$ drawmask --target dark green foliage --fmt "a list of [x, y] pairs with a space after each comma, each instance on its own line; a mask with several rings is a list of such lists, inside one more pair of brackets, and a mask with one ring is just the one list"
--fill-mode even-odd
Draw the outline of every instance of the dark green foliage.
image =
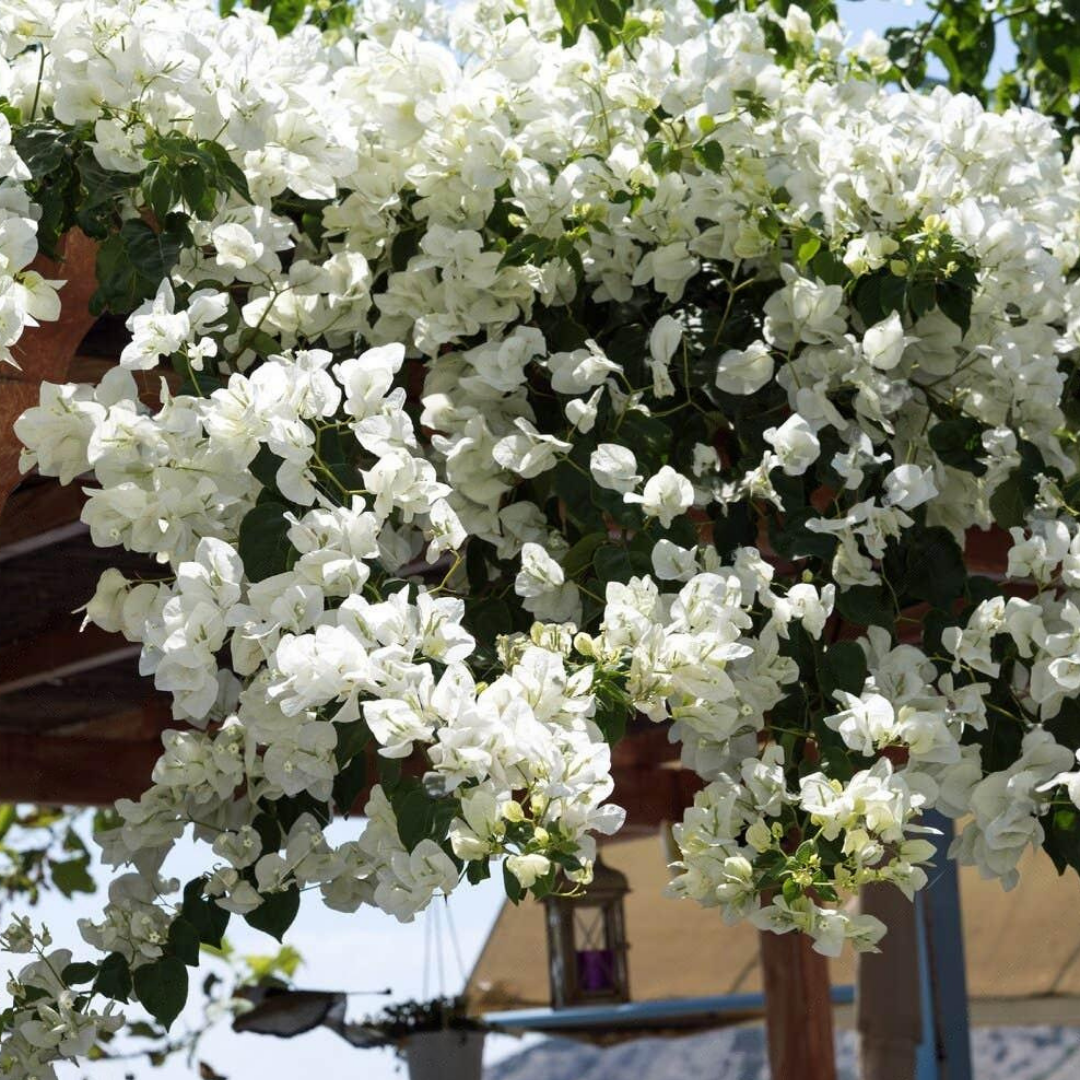
[[299, 909], [300, 899], [299, 889], [294, 885], [282, 891], [263, 895], [263, 904], [244, 915], [245, 921], [254, 928], [270, 935], [280, 942], [295, 919]]
[[[928, 17], [914, 27], [889, 29], [890, 56], [896, 66], [894, 75], [918, 86], [926, 78], [928, 58], [933, 57], [941, 63], [949, 89], [972, 94], [990, 107], [1003, 108], [1017, 104], [1037, 109], [1052, 118], [1067, 143], [1080, 129], [1078, 106], [1080, 87], [1080, 5], [1073, 0], [1037, 4], [1024, 0], [1005, 0], [994, 7], [979, 0], [931, 0]], [[991, 79], [995, 58], [1000, 73]], [[1008, 57], [1003, 67], [1002, 54]]]
[[175, 956], [166, 956], [137, 968], [133, 974], [134, 990], [139, 1000], [153, 1018], [168, 1030], [183, 1008], [187, 998], [188, 976], [184, 962]]
[[194, 928], [200, 942], [216, 948], [220, 946], [231, 914], [203, 895], [205, 879], [200, 877], [188, 882], [184, 889], [180, 916]]
[[129, 964], [122, 954], [115, 952], [107, 955], [101, 964], [93, 986], [94, 991], [110, 999], [120, 1002], [127, 1002], [132, 991], [132, 978]]
[[256, 582], [287, 570], [297, 554], [286, 536], [291, 525], [284, 516], [290, 509], [287, 505], [271, 501], [257, 504], [244, 518], [239, 531], [238, 550], [248, 578]]

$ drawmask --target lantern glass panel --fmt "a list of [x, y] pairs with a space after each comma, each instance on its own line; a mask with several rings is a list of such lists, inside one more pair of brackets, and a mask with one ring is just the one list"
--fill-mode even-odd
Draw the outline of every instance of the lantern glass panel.
[[618, 988], [616, 953], [611, 940], [606, 905], [592, 905], [578, 903], [573, 908], [573, 928], [577, 983], [578, 988], [583, 994], [610, 993]]

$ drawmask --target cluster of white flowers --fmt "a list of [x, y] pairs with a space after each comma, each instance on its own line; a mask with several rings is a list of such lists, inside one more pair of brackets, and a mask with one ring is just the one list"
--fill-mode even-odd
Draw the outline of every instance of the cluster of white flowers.
[[24, 185], [31, 175], [12, 141], [12, 128], [7, 116], [0, 114], [0, 363], [21, 367], [11, 352], [26, 328], [56, 320], [60, 313], [60, 301], [57, 291], [62, 282], [48, 279], [29, 267], [38, 253], [37, 231], [40, 208], [32, 203]]
[[[172, 697], [175, 718], [149, 788], [102, 840], [108, 862], [137, 869], [116, 879], [104, 917], [83, 934], [137, 969], [170, 956], [170, 924], [192, 906], [272, 921], [309, 885], [341, 911], [369, 903], [404, 919], [501, 858], [511, 896], [589, 880], [597, 835], [619, 829], [609, 746], [635, 712], [665, 726], [705, 785], [680, 827], [673, 891], [775, 931], [802, 930], [822, 952], [873, 948], [884, 928], [837, 905], [862, 883], [888, 881], [912, 895], [933, 852], [921, 814], [972, 815], [955, 851], [1009, 885], [1024, 846], [1043, 841], [1052, 808], [1080, 804], [1075, 707], [1080, 689], [1080, 547], [1064, 394], [1080, 348], [1080, 158], [1065, 161], [1048, 121], [1021, 109], [994, 116], [966, 96], [885, 92], [876, 77], [889, 64], [880, 39], [848, 49], [841, 29], [795, 9], [705, 17], [691, 0], [633, 8], [634, 35], [609, 49], [586, 27], [569, 46], [552, 3], [487, 2], [393, 18], [377, 5], [336, 38], [305, 25], [281, 39], [250, 10], [222, 19], [194, 2], [13, 2], [2, 26], [4, 93], [13, 110], [45, 109], [60, 125], [81, 125], [99, 167], [132, 182], [116, 220], [146, 228], [139, 177], [165, 136], [212, 142], [244, 177], [195, 215], [169, 275], [129, 313], [130, 344], [98, 387], [49, 385], [17, 425], [27, 467], [67, 482], [94, 475], [84, 515], [95, 543], [146, 553], [162, 565], [154, 582], [105, 573], [86, 619], [142, 645], [141, 671]], [[995, 521], [1015, 528], [1008, 572], [1029, 590], [966, 575], [964, 546]], [[216, 857], [178, 908], [161, 873], [170, 847], [191, 823]], [[330, 815], [351, 810], [366, 742], [380, 761], [362, 832], [335, 848], [322, 832]], [[41, 1048], [25, 1033], [5, 1046], [16, 1076], [45, 1075]], [[147, 406], [132, 374], [162, 365], [181, 375]], [[177, 186], [173, 209], [182, 216], [200, 200]], [[25, 1007], [34, 1025], [54, 998]]]

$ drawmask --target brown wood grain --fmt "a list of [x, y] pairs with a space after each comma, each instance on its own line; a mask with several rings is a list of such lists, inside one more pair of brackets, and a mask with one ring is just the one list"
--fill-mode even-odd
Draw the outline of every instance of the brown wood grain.
[[833, 1039], [833, 1022], [827, 959], [811, 949], [812, 942], [807, 936], [793, 932], [780, 935], [762, 931], [759, 936], [760, 958], [765, 998], [766, 1029], [771, 1075], [779, 1080], [836, 1080], [835, 1053]]

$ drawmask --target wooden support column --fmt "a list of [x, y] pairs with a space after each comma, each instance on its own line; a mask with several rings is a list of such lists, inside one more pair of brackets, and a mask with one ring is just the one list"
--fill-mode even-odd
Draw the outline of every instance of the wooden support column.
[[39, 256], [30, 266], [47, 279], [67, 282], [60, 290], [61, 312], [59, 320], [27, 328], [11, 352], [22, 370], [0, 363], [0, 509], [20, 479], [19, 461], [21, 446], [12, 429], [16, 420], [22, 412], [38, 403], [40, 382], [61, 383], [66, 381], [69, 366], [81, 342], [96, 319], [88, 310], [89, 299], [96, 289], [95, 266], [98, 245], [79, 230], [73, 228], [61, 243], [62, 262], [55, 262]]
[[759, 934], [761, 964], [764, 990], [767, 1038], [771, 1076], [779, 1080], [836, 1080], [835, 1054], [828, 964], [826, 958], [812, 950], [810, 938], [795, 931], [780, 935], [764, 931]]
[[891, 884], [864, 886], [859, 900], [862, 912], [876, 917], [886, 924], [888, 931], [880, 944], [880, 952], [859, 954], [857, 970], [857, 1026], [860, 1037], [860, 1074], [863, 1080], [914, 1080], [916, 1073], [916, 1054], [922, 1035], [918, 926], [914, 904]]

